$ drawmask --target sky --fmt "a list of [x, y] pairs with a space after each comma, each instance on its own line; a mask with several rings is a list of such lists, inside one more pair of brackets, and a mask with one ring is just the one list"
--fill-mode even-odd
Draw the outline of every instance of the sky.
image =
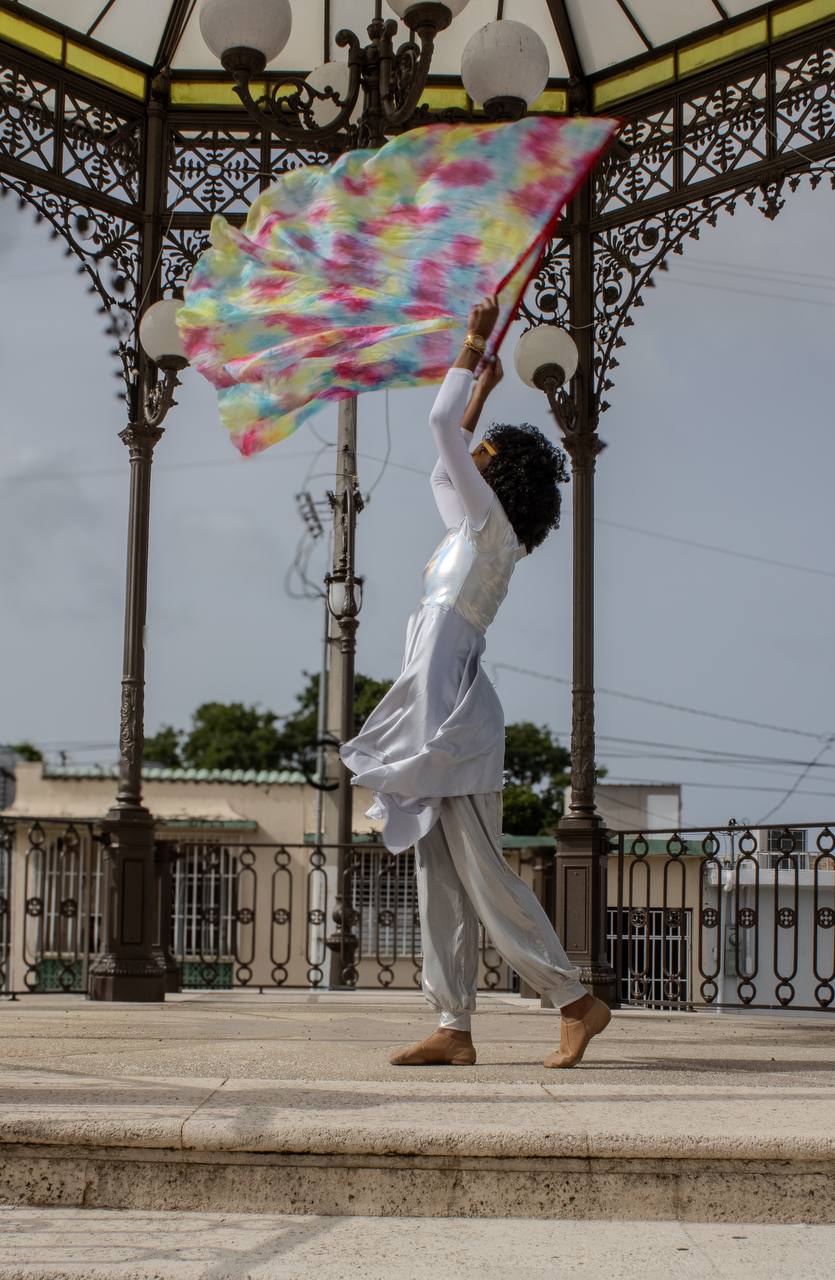
[[[773, 223], [743, 203], [674, 258], [635, 316], [600, 431], [608, 446], [597, 464], [596, 651], [598, 758], [611, 780], [683, 783], [683, 819], [689, 826], [737, 821], [835, 821], [835, 687], [832, 680], [835, 595], [832, 519], [835, 262], [832, 233], [835, 192], [802, 187]], [[118, 439], [125, 411], [96, 300], [31, 211], [0, 201], [0, 619], [0, 742], [27, 738], [75, 763], [115, 760], [119, 709], [128, 481], [127, 451]], [[206, 700], [241, 701], [288, 713], [305, 671], [318, 668], [322, 603], [288, 596], [286, 579], [303, 529], [293, 496], [302, 489], [322, 499], [334, 468], [335, 409], [327, 407], [293, 437], [253, 460], [240, 460], [217, 421], [214, 391], [188, 370], [154, 463], [147, 649], [146, 730], [188, 725], [193, 709]], [[422, 568], [442, 533], [426, 479], [434, 461], [427, 422], [433, 391], [412, 389], [361, 397], [359, 408], [360, 485], [371, 496], [359, 522], [356, 557], [367, 582], [358, 638], [358, 670], [378, 678], [399, 670], [406, 622], [418, 599]], [[562, 528], [516, 570], [508, 598], [489, 632], [485, 661], [510, 719], [548, 724], [567, 744], [570, 721], [571, 629], [571, 486], [567, 486]], [[512, 369], [513, 333], [503, 349], [507, 376], [487, 407], [485, 421], [529, 421], [554, 434], [544, 397], [520, 384]], [[325, 570], [325, 540], [311, 554], [308, 575], [317, 580]]]

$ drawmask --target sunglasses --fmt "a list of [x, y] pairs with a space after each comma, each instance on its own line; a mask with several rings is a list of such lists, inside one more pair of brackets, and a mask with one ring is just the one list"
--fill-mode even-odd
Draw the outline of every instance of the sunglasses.
[[483, 451], [487, 453], [489, 457], [493, 458], [497, 455], [498, 451], [493, 444], [486, 440], [482, 440], [473, 452], [474, 456]]

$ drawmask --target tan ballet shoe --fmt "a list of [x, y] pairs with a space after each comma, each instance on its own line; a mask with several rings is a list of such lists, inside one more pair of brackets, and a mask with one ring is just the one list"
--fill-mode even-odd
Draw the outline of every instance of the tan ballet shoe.
[[594, 1002], [590, 1009], [580, 1018], [561, 1018], [560, 1050], [544, 1060], [545, 1068], [569, 1068], [580, 1062], [592, 1038], [604, 1030], [611, 1020], [610, 1008], [601, 1000], [594, 998]]
[[389, 1062], [393, 1065], [473, 1065], [476, 1061], [476, 1051], [471, 1039], [464, 1040], [446, 1035], [437, 1030], [428, 1037], [418, 1043], [390, 1055]]

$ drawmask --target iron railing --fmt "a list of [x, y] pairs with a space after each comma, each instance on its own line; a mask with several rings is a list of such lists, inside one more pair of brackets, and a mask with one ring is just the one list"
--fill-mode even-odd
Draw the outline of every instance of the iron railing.
[[[168, 989], [251, 989], [349, 987], [415, 988], [420, 986], [422, 952], [412, 852], [394, 857], [377, 841], [342, 846], [305, 843], [240, 843], [213, 839], [181, 838], [162, 833], [156, 844], [160, 926], [157, 948], [168, 972], [176, 978]], [[0, 993], [14, 997], [26, 993], [86, 993], [88, 970], [105, 937], [104, 858], [108, 838], [101, 823], [0, 818]], [[482, 930], [480, 984], [483, 989], [519, 990], [519, 978], [497, 953]], [[528, 867], [535, 884], [540, 859], [524, 849], [507, 855], [517, 869]]]
[[[748, 828], [731, 824], [709, 828], [612, 832], [609, 864], [608, 951], [623, 1005], [670, 1010], [706, 1008], [835, 1012], [835, 823]], [[171, 989], [408, 988], [419, 987], [422, 952], [412, 853], [392, 856], [378, 841], [344, 845], [241, 843], [165, 835], [157, 841], [161, 957], [173, 978]], [[101, 823], [0, 818], [0, 993], [86, 992], [88, 969], [104, 938], [103, 861], [107, 840]], [[508, 852], [511, 864], [531, 881], [550, 917], [555, 918], [553, 858], [547, 849]], [[520, 981], [482, 932], [480, 982], [482, 989], [518, 991]]]
[[[376, 840], [349, 845], [298, 843], [233, 845], [211, 841], [187, 840], [177, 843], [173, 882], [173, 952], [182, 971], [184, 986], [249, 988], [261, 991], [282, 987], [420, 987], [422, 949], [412, 851], [393, 856]], [[500, 958], [482, 929], [480, 987], [487, 989], [519, 990], [518, 975]], [[534, 860], [524, 851], [507, 855], [531, 866]]]
[[609, 958], [615, 969], [621, 1003], [662, 1009], [737, 1008], [814, 1012], [835, 1011], [835, 824], [748, 827], [731, 824], [722, 827], [611, 833], [615, 865], [610, 871], [609, 907]]

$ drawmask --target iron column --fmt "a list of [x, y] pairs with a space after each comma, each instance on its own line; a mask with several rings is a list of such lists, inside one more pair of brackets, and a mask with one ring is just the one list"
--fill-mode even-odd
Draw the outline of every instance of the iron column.
[[[89, 996], [95, 1000], [164, 1001], [166, 985], [165, 966], [154, 948], [157, 928], [153, 817], [142, 802], [141, 779], [144, 739], [144, 640], [147, 594], [151, 469], [154, 448], [163, 434], [161, 420], [170, 402], [177, 375], [166, 376], [165, 398], [154, 400], [152, 412], [148, 413], [151, 369], [141, 348], [137, 350], [138, 373], [130, 389], [130, 420], [119, 436], [130, 451], [130, 483], [120, 736], [119, 789], [106, 818], [104, 950], [90, 967]], [[162, 173], [165, 160], [163, 99], [160, 92], [152, 90], [148, 111], [143, 190], [144, 222], [139, 290], [140, 302], [156, 298], [161, 234], [159, 210], [164, 194]]]
[[589, 224], [591, 188], [587, 182], [573, 201], [570, 212], [571, 258], [571, 326], [579, 357], [570, 397], [563, 396], [559, 419], [572, 467], [573, 519], [573, 641], [571, 765], [571, 802], [557, 829], [557, 927], [568, 956], [581, 967], [581, 978], [599, 998], [617, 1004], [616, 976], [606, 956], [608, 838], [595, 802], [594, 584], [594, 482], [596, 457], [604, 446], [597, 433], [597, 410], [594, 391], [594, 300], [592, 240]]

